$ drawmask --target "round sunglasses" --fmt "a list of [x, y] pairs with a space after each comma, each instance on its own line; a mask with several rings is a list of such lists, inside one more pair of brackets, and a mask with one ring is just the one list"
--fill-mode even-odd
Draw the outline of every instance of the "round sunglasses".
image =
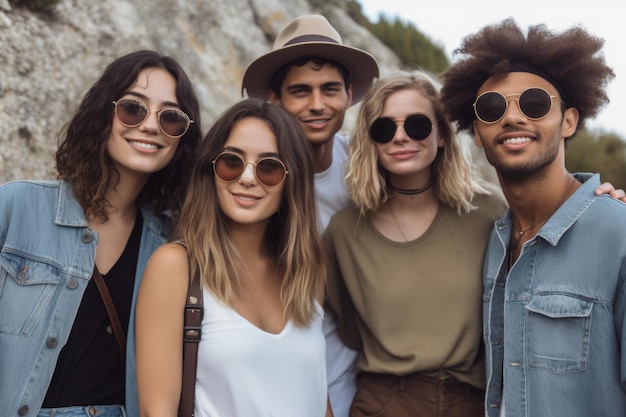
[[487, 91], [478, 96], [473, 106], [476, 117], [483, 123], [492, 124], [501, 120], [504, 116], [508, 108], [509, 100], [515, 100], [518, 102], [518, 107], [525, 117], [532, 120], [539, 120], [543, 118], [550, 112], [552, 105], [552, 100], [555, 99], [562, 103], [558, 98], [542, 88], [537, 87], [533, 87], [523, 91], [522, 93], [505, 95], [495, 91]]
[[[113, 102], [115, 109], [115, 115], [122, 125], [129, 127], [136, 127], [145, 121], [150, 113], [150, 110], [146, 103], [138, 99], [124, 98]], [[167, 107], [157, 111], [157, 119], [160, 130], [167, 136], [173, 138], [178, 138], [184, 135], [193, 121], [182, 110], [172, 107]]]
[[397, 126], [403, 123], [403, 127], [407, 135], [414, 140], [422, 140], [428, 137], [432, 131], [433, 124], [430, 118], [424, 114], [419, 113], [409, 115], [404, 119], [393, 119], [386, 117], [380, 117], [373, 122], [370, 128], [370, 136], [375, 142], [382, 143], [389, 143], [393, 138], [397, 130]]
[[263, 185], [269, 187], [273, 187], [282, 183], [289, 171], [287, 170], [285, 166], [280, 160], [272, 158], [263, 158], [255, 162], [249, 161], [245, 161], [237, 154], [230, 152], [223, 152], [212, 161], [215, 174], [222, 182], [233, 182], [239, 179], [244, 173], [247, 164], [251, 164], [254, 168], [255, 175], [258, 181]]

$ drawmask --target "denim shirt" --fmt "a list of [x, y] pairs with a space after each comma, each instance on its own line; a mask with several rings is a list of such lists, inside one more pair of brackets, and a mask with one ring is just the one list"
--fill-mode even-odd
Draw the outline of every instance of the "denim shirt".
[[[93, 272], [98, 235], [89, 229], [83, 209], [75, 199], [70, 186], [61, 181], [16, 181], [0, 185], [0, 408], [5, 416], [36, 416], [42, 404], [55, 368], [58, 356], [68, 338], [85, 289]], [[138, 415], [135, 373], [134, 306], [140, 280], [149, 257], [158, 246], [167, 241], [163, 230], [168, 218], [159, 219], [148, 209], [142, 207], [141, 211], [144, 218], [129, 327], [127, 349], [126, 392], [127, 413], [130, 417]]]
[[519, 258], [507, 274], [507, 252], [512, 226], [510, 212], [496, 223], [490, 237], [484, 264], [484, 334], [486, 346], [487, 378], [486, 408], [488, 417], [498, 417], [501, 407], [503, 379], [505, 412], [506, 417], [553, 417], [626, 416], [626, 334], [625, 330], [626, 300], [626, 204], [606, 196], [596, 197], [593, 190], [601, 183], [597, 174], [583, 184], [551, 217], [534, 238], [524, 243]]

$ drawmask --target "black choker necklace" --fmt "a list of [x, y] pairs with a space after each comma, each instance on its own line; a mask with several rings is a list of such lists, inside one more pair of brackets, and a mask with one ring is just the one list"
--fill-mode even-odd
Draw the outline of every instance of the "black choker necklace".
[[432, 181], [433, 180], [429, 181], [427, 185], [421, 188], [411, 189], [398, 188], [393, 186], [391, 183], [387, 184], [388, 189], [396, 193], [407, 195], [416, 195], [422, 193], [432, 187]]

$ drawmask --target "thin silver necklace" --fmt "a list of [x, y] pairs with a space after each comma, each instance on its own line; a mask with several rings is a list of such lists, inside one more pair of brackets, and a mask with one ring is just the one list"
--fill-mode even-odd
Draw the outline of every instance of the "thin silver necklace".
[[413, 245], [409, 240], [402, 230], [396, 217], [393, 209], [392, 204], [389, 204], [389, 210], [392, 218], [398, 230], [404, 239], [407, 244], [408, 242], [411, 248], [411, 249], [415, 249]]
[[565, 191], [558, 205], [545, 217], [538, 222], [525, 229], [521, 229], [517, 227], [515, 219], [513, 217], [513, 232], [511, 235], [509, 252], [510, 264], [509, 268], [514, 264], [514, 256], [516, 260], [521, 246], [521, 241], [525, 233], [545, 223], [561, 206], [569, 196], [571, 190], [577, 181], [577, 180], [569, 175], [570, 183], [568, 187]]

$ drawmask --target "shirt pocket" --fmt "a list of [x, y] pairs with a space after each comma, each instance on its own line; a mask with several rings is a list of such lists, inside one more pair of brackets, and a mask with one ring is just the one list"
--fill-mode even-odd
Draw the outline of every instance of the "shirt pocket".
[[2, 252], [0, 256], [0, 333], [7, 334], [27, 336], [31, 335], [36, 326], [46, 311], [61, 280], [62, 273], [59, 268], [43, 262], [12, 253]]
[[559, 294], [536, 294], [531, 296], [526, 308], [528, 317], [527, 324], [527, 347], [528, 367], [553, 372], [567, 372], [584, 371], [587, 367], [592, 306], [593, 302], [585, 300], [573, 295]]

